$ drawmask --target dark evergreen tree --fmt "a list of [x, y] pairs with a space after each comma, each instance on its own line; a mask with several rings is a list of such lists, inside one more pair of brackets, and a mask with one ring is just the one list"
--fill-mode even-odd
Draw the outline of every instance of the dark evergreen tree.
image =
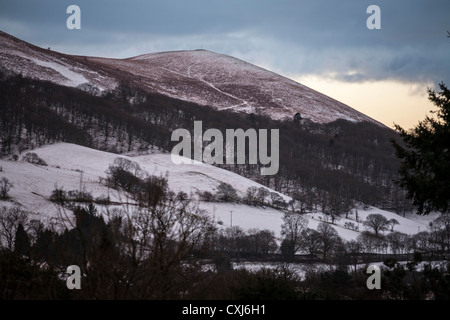
[[6, 200], [10, 197], [8, 197], [8, 193], [13, 186], [13, 185], [7, 178], [3, 177], [0, 180], [0, 199], [2, 200]]
[[43, 259], [49, 263], [54, 263], [55, 253], [54, 240], [57, 235], [50, 230], [46, 229], [39, 232], [35, 243], [32, 249], [33, 258], [39, 260]]
[[14, 249], [17, 254], [25, 256], [29, 256], [30, 250], [30, 241], [29, 237], [22, 224], [23, 223], [19, 223], [15, 236], [15, 238]]
[[294, 122], [295, 124], [299, 124], [302, 119], [302, 117], [300, 113], [296, 113], [294, 116]]
[[450, 208], [450, 101], [450, 91], [442, 82], [439, 86], [441, 91], [437, 92], [428, 88], [429, 99], [439, 109], [433, 113], [437, 116], [433, 117], [428, 116], [409, 132], [397, 125], [396, 128], [402, 138], [405, 145], [393, 140], [393, 144], [396, 149], [396, 155], [401, 159], [400, 176], [398, 183], [408, 191], [408, 197], [412, 199], [414, 204], [418, 206], [418, 210], [419, 214], [427, 214], [434, 210], [444, 212], [448, 212]]
[[289, 261], [293, 261], [295, 257], [295, 243], [291, 240], [287, 239], [283, 239], [283, 240], [280, 246], [280, 251], [284, 260], [288, 262]]

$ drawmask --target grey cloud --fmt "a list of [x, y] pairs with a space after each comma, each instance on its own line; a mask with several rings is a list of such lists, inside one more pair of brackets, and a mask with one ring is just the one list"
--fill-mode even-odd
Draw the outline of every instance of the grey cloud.
[[76, 0], [82, 11], [82, 30], [73, 32], [65, 29], [65, 8], [74, 1], [64, 0], [47, 1], [0, 0], [0, 28], [20, 38], [28, 27], [25, 40], [44, 46], [51, 46], [66, 52], [123, 57], [154, 51], [204, 48], [231, 55], [266, 66], [282, 74], [332, 74], [340, 80], [352, 82], [392, 79], [411, 82], [427, 80], [450, 83], [450, 39], [446, 37], [446, 31], [450, 29], [450, 2], [446, 0], [425, 1], [421, 0], [407, 0], [399, 1], [377, 0], [376, 4], [381, 7], [382, 30], [370, 30], [366, 29], [366, 9], [373, 1], [295, 0], [155, 0], [150, 1], [100, 0]]

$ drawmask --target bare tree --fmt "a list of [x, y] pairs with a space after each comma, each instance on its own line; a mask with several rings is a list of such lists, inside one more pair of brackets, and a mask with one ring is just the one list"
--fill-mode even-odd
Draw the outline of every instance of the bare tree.
[[252, 205], [257, 205], [258, 201], [257, 195], [258, 193], [258, 188], [254, 186], [252, 186], [247, 189], [246, 194], [244, 200], [247, 204]]
[[237, 226], [233, 226], [222, 230], [220, 237], [219, 235], [220, 241], [220, 249], [228, 253], [233, 256], [238, 257], [242, 251], [247, 251], [248, 247], [247, 243], [248, 238], [245, 232], [241, 227]]
[[144, 269], [148, 276], [147, 283], [141, 287], [141, 296], [150, 298], [163, 297], [169, 298], [178, 296], [184, 272], [182, 268], [187, 268], [189, 264], [189, 257], [196, 251], [202, 250], [208, 241], [208, 236], [215, 230], [209, 216], [204, 211], [199, 209], [196, 204], [189, 201], [181, 201], [174, 197], [169, 196], [153, 206], [140, 208], [127, 217], [127, 224], [126, 228], [128, 233], [126, 240], [127, 251], [130, 252], [136, 264], [144, 264]]
[[238, 197], [236, 189], [231, 185], [227, 183], [223, 182], [218, 186], [217, 198], [222, 201], [227, 202], [235, 202], [237, 201], [239, 197]]
[[286, 203], [281, 195], [276, 192], [271, 192], [270, 194], [272, 206], [283, 209], [287, 207], [287, 203]]
[[320, 237], [319, 232], [313, 229], [307, 228], [308, 229], [302, 231], [301, 233], [300, 244], [301, 249], [308, 254], [312, 256], [316, 256], [319, 253], [320, 249], [321, 240]]
[[362, 250], [366, 253], [372, 253], [375, 251], [376, 247], [376, 238], [374, 234], [367, 231], [364, 231], [359, 234], [357, 238], [357, 241], [360, 245]]
[[281, 233], [284, 236], [285, 240], [289, 242], [293, 247], [294, 254], [300, 249], [300, 244], [301, 234], [303, 230], [307, 227], [308, 223], [307, 219], [302, 215], [295, 213], [290, 212], [286, 212], [284, 215]]
[[260, 187], [258, 190], [257, 196], [258, 202], [262, 205], [266, 202], [266, 198], [270, 195], [270, 193], [268, 189], [263, 187]]
[[426, 231], [422, 231], [418, 233], [411, 236], [410, 243], [411, 250], [425, 252], [432, 252], [432, 246], [430, 242], [430, 233]]
[[359, 260], [358, 258], [361, 253], [361, 243], [357, 241], [353, 240], [351, 240], [347, 242], [346, 241], [345, 245], [347, 252], [349, 261], [353, 266], [353, 272], [356, 273]]
[[328, 258], [329, 254], [332, 250], [340, 241], [341, 240], [337, 232], [330, 224], [322, 222], [318, 226], [317, 230], [319, 234], [319, 238], [321, 242], [320, 244], [320, 248], [322, 252], [324, 260]]
[[27, 152], [23, 157], [22, 160], [29, 163], [37, 165], [46, 166], [47, 166], [47, 163], [35, 153], [31, 152]]
[[388, 221], [391, 227], [391, 231], [393, 231], [395, 225], [399, 225], [400, 224], [399, 221], [393, 218]]
[[364, 221], [365, 226], [374, 231], [375, 235], [378, 236], [380, 232], [388, 230], [388, 228], [390, 224], [389, 220], [387, 220], [387, 218], [380, 214], [372, 214], [368, 215], [365, 222]]
[[263, 256], [273, 252], [278, 248], [277, 244], [276, 244], [274, 232], [266, 229], [267, 230], [250, 229], [248, 232], [249, 245], [250, 245], [252, 253], [256, 255], [261, 255]]
[[144, 177], [144, 173], [140, 167], [138, 163], [122, 157], [117, 157], [114, 161], [108, 168], [105, 173], [107, 174], [107, 181], [108, 185], [114, 188], [122, 188], [128, 192], [135, 191], [139, 187], [139, 183]]
[[386, 239], [391, 249], [393, 254], [402, 254], [407, 252], [409, 248], [408, 247], [408, 236], [404, 234], [397, 232], [393, 232], [388, 235], [387, 235]]
[[60, 254], [73, 263], [75, 257], [86, 277], [84, 290], [78, 294], [88, 298], [109, 299], [139, 298], [144, 299], [177, 299], [196, 289], [192, 287], [192, 278], [200, 274], [199, 258], [210, 247], [215, 229], [210, 216], [198, 207], [197, 203], [179, 196], [165, 188], [167, 180], [157, 177], [148, 177], [145, 181], [149, 185], [144, 191], [141, 186], [140, 197], [118, 190], [119, 198], [126, 197], [137, 198], [141, 200], [134, 203], [128, 201], [122, 206], [99, 214], [93, 206], [74, 210], [75, 219], [61, 213], [60, 220], [67, 226], [61, 243], [64, 248], [70, 247], [67, 253]]

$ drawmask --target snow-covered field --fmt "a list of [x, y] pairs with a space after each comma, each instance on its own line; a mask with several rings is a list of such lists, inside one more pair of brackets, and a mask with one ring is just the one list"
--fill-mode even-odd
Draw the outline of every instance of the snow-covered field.
[[[83, 189], [87, 192], [91, 192], [94, 198], [110, 196], [112, 200], [118, 199], [115, 191], [109, 189], [99, 181], [101, 177], [106, 177], [105, 171], [118, 155], [67, 143], [59, 143], [32, 150], [41, 158], [47, 162], [48, 166], [40, 166], [20, 161], [12, 161], [0, 160], [1, 171], [0, 176], [9, 179], [14, 185], [9, 194], [13, 200], [8, 202], [2, 201], [0, 205], [12, 205], [17, 202], [26, 209], [38, 213], [43, 217], [51, 217], [57, 215], [57, 207], [48, 199], [56, 186], [61, 187], [65, 190], [78, 190]], [[136, 162], [150, 175], [167, 175], [170, 189], [176, 192], [181, 191], [195, 195], [196, 191], [209, 191], [214, 193], [221, 181], [234, 186], [240, 196], [244, 195], [249, 186], [263, 187], [261, 185], [248, 179], [223, 169], [201, 163], [193, 164], [173, 164], [170, 154], [156, 152], [152, 154], [132, 156], [120, 156]], [[277, 209], [256, 207], [233, 203], [212, 203], [200, 202], [200, 207], [208, 211], [222, 227], [239, 226], [246, 230], [253, 228], [271, 230], [275, 232], [276, 237], [280, 239], [283, 212]], [[359, 221], [365, 220], [368, 214], [379, 213], [390, 219], [395, 219], [400, 222], [393, 229], [410, 235], [426, 230], [428, 221], [431, 217], [424, 218], [416, 216], [408, 218], [402, 217], [394, 213], [375, 208], [370, 208], [366, 210], [358, 210]], [[346, 222], [353, 222], [356, 226], [355, 214], [350, 214], [349, 219], [341, 218], [333, 226], [341, 237], [347, 240], [356, 239], [359, 232], [347, 229], [343, 227]], [[321, 213], [307, 214], [309, 228], [316, 229], [319, 224], [327, 218]], [[359, 231], [365, 230], [361, 223]], [[283, 195], [286, 200], [291, 199]]]

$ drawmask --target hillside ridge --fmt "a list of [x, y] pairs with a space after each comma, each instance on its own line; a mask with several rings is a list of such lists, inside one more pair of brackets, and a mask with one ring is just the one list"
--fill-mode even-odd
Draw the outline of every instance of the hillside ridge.
[[276, 120], [292, 119], [297, 112], [304, 118], [319, 123], [327, 123], [342, 119], [354, 122], [371, 122], [380, 126], [384, 125], [345, 104], [305, 86], [293, 80], [240, 59], [227, 55], [206, 50], [188, 50], [148, 53], [124, 59], [119, 59], [62, 54], [48, 49], [40, 48], [0, 31], [0, 64], [3, 69], [29, 77], [52, 82], [66, 86], [77, 87], [88, 83], [97, 87], [102, 91], [111, 90], [121, 83], [126, 83], [150, 93], [156, 93], [197, 104], [210, 106], [220, 110], [229, 110], [233, 112], [264, 115]]

